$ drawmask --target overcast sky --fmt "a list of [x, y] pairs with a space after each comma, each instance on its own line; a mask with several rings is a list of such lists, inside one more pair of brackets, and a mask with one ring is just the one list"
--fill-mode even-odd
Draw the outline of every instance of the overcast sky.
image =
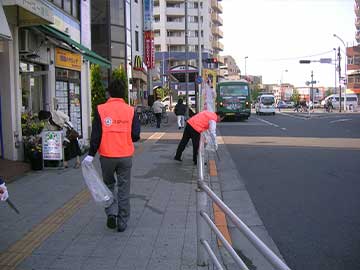
[[223, 27], [224, 37], [222, 41], [224, 45], [223, 55], [230, 55], [234, 57], [240, 70], [244, 75], [245, 63], [244, 57], [248, 56], [246, 63], [246, 70], [248, 75], [263, 75], [263, 83], [280, 83], [281, 79], [285, 83], [290, 83], [296, 86], [304, 86], [306, 81], [310, 81], [311, 69], [314, 73], [314, 80], [319, 82], [316, 86], [328, 86], [333, 87], [335, 82], [335, 65], [327, 64], [313, 63], [306, 65], [298, 63], [300, 59], [318, 60], [322, 58], [335, 58], [335, 53], [332, 49], [339, 46], [344, 50], [342, 43], [332, 35], [335, 33], [349, 45], [356, 44], [355, 37], [355, 24], [354, 0], [223, 0], [221, 3], [223, 7]]

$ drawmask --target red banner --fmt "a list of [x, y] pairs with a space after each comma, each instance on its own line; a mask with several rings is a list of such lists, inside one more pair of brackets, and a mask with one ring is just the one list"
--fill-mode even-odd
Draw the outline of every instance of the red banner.
[[145, 31], [144, 34], [144, 38], [145, 42], [144, 47], [144, 53], [145, 63], [148, 69], [153, 69], [155, 66], [155, 54], [154, 37], [154, 33], [151, 31]]

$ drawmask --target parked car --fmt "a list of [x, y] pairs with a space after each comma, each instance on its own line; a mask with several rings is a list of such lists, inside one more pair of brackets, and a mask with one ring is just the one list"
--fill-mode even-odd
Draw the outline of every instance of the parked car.
[[286, 101], [287, 107], [288, 108], [294, 108], [295, 107], [295, 103], [292, 101]]
[[288, 106], [286, 102], [281, 100], [277, 103], [277, 108], [281, 108], [279, 109], [284, 108], [288, 108]]

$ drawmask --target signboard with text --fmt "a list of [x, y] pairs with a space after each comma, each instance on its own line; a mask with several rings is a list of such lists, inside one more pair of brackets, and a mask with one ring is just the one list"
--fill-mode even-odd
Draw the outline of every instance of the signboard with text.
[[81, 71], [82, 60], [80, 54], [76, 54], [69, 51], [58, 48], [56, 48], [55, 57], [55, 66], [57, 67], [74, 70]]
[[143, 4], [144, 14], [144, 31], [151, 31], [152, 29], [152, 25], [153, 7], [153, 0], [144, 0]]
[[43, 160], [62, 160], [63, 158], [62, 136], [62, 131], [44, 131], [42, 134], [42, 146]]
[[145, 31], [144, 34], [144, 45], [145, 63], [148, 69], [151, 69], [155, 67], [155, 54], [154, 37], [154, 33], [151, 31]]

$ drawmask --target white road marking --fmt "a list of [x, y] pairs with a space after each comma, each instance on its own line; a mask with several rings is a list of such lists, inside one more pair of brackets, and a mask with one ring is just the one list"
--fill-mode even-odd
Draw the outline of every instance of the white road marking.
[[267, 124], [275, 127], [280, 128], [280, 126], [278, 126], [278, 125], [263, 119], [255, 117], [257, 118], [254, 119], [256, 119], [263, 122]]
[[329, 123], [343, 122], [350, 121], [353, 119], [338, 119], [336, 120], [330, 121]]

